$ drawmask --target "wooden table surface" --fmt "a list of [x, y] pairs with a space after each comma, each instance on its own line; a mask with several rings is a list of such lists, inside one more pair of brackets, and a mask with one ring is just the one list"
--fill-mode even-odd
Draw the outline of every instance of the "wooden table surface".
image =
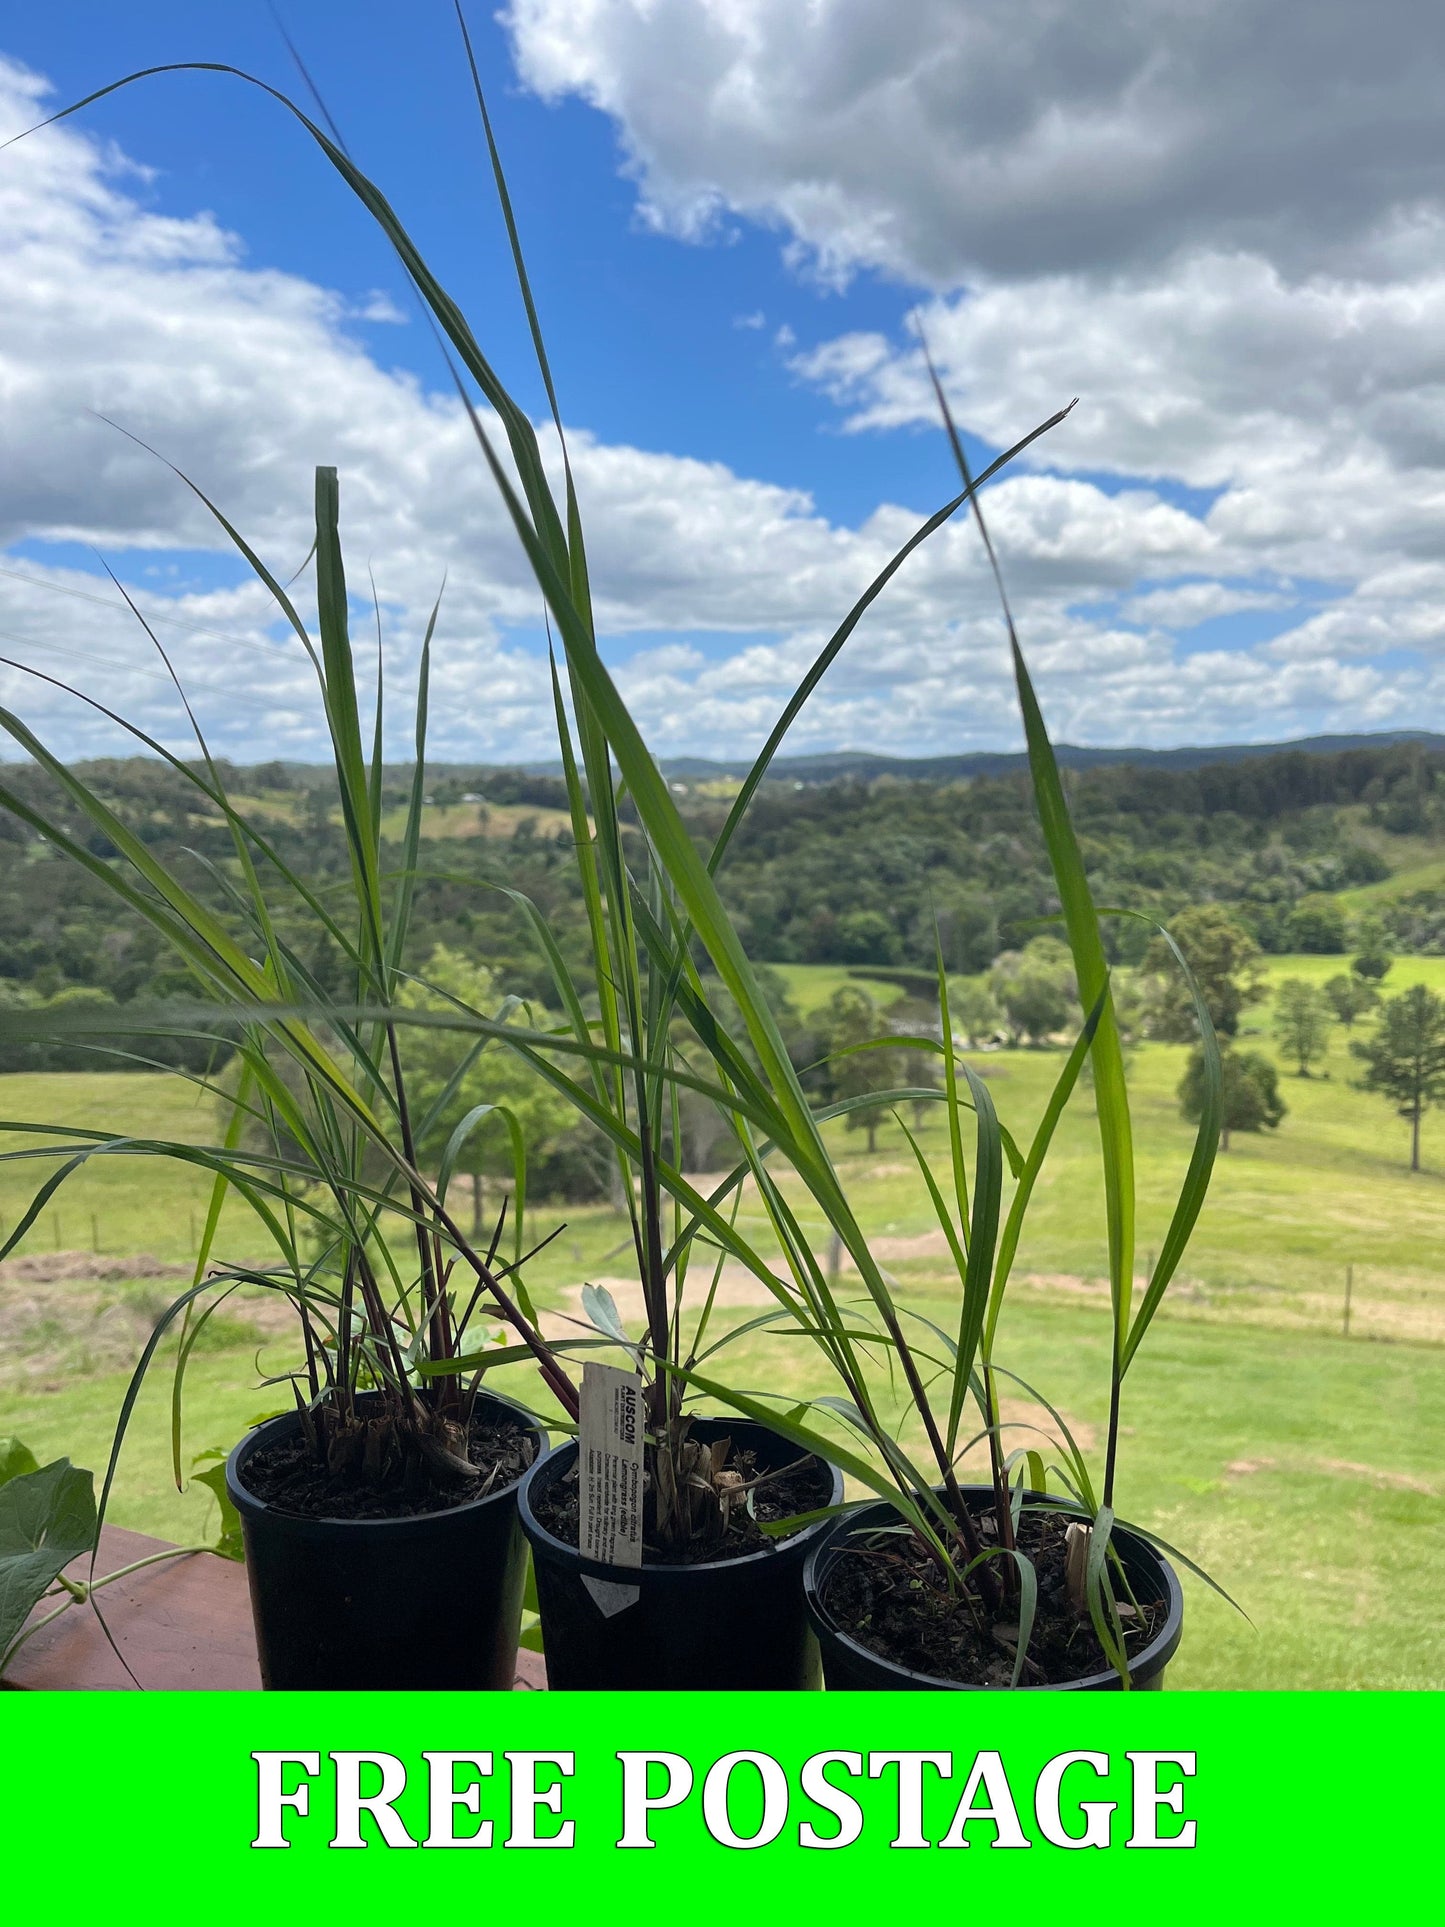
[[[261, 1684], [244, 1566], [205, 1552], [159, 1562], [101, 1589], [97, 1602], [116, 1645], [135, 1677], [128, 1676], [91, 1606], [76, 1603], [22, 1646], [0, 1684], [19, 1690], [137, 1690], [162, 1690], [256, 1691]], [[102, 1530], [97, 1574], [104, 1574], [166, 1549], [165, 1542], [109, 1525]], [[545, 1664], [539, 1654], [519, 1652], [516, 1689], [546, 1690]], [[89, 1566], [88, 1553], [66, 1570], [69, 1577], [85, 1580]], [[31, 1617], [40, 1619], [58, 1603], [49, 1599]]]

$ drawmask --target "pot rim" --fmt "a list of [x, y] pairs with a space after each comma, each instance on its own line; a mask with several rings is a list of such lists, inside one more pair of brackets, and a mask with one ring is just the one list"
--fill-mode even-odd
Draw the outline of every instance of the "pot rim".
[[[865, 1512], [898, 1513], [891, 1501], [876, 1498], [858, 1502], [830, 1521], [822, 1522], [826, 1530], [806, 1556], [803, 1572], [804, 1595], [815, 1629], [873, 1666], [934, 1690], [1044, 1692], [1106, 1688], [1120, 1684], [1114, 1668], [1070, 1680], [1037, 1686], [997, 1689], [946, 1679], [893, 1661], [873, 1651], [840, 1627], [822, 1603], [823, 1562], [843, 1550], [838, 1541], [856, 1528]], [[1111, 1540], [1117, 1545], [1121, 1535], [1157, 1563], [1166, 1584], [1166, 1610], [1162, 1627], [1143, 1649], [1131, 1658], [1131, 1675], [1164, 1670], [1182, 1640], [1183, 1596], [1177, 1573], [1165, 1555], [1126, 1523], [1116, 1521]], [[1087, 1511], [1075, 1501], [1059, 1495], [1029, 1491], [1023, 1496], [1043, 1506], [1087, 1519]], [[964, 1486], [964, 1497], [994, 1499], [993, 1486]]]
[[[530, 1543], [566, 1561], [584, 1574], [622, 1584], [637, 1584], [641, 1573], [665, 1583], [687, 1575], [745, 1571], [754, 1565], [773, 1560], [782, 1552], [798, 1553], [835, 1521], [824, 1518], [752, 1553], [730, 1558], [685, 1563], [645, 1563], [639, 1567], [625, 1567], [597, 1561], [582, 1554], [579, 1548], [559, 1538], [538, 1520], [531, 1504], [531, 1486], [568, 1451], [577, 1452], [578, 1440], [569, 1437], [540, 1455], [517, 1484], [519, 1518]], [[784, 1437], [757, 1421], [738, 1416], [697, 1414], [698, 1424], [752, 1428], [786, 1444]], [[841, 1503], [843, 1491], [842, 1475], [830, 1460], [820, 1459], [832, 1476], [834, 1497], [829, 1503]]]
[[480, 1497], [437, 1511], [411, 1513], [388, 1517], [359, 1519], [327, 1514], [296, 1514], [273, 1502], [261, 1499], [244, 1484], [239, 1470], [260, 1446], [300, 1429], [298, 1412], [281, 1413], [253, 1428], [232, 1448], [225, 1462], [225, 1481], [230, 1500], [244, 1520], [283, 1520], [296, 1526], [390, 1531], [469, 1515], [488, 1505], [517, 1495], [534, 1467], [549, 1455], [549, 1436], [530, 1410], [500, 1393], [481, 1391], [477, 1396], [525, 1421], [525, 1427], [537, 1440], [539, 1449], [531, 1465], [515, 1480]]

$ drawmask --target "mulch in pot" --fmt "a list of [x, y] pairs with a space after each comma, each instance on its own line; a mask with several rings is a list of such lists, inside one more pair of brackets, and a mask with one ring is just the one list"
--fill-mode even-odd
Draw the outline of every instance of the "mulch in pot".
[[[689, 1565], [729, 1560], [751, 1555], [780, 1542], [762, 1530], [758, 1521], [771, 1523], [827, 1507], [833, 1499], [833, 1480], [830, 1468], [812, 1456], [782, 1466], [752, 1493], [752, 1513], [740, 1505], [733, 1508], [721, 1538], [699, 1535], [682, 1547], [660, 1545], [656, 1538], [650, 1467], [654, 1448], [649, 1445], [644, 1480], [643, 1553], [646, 1565]], [[579, 1484], [576, 1464], [538, 1491], [534, 1482], [531, 1507], [539, 1523], [556, 1538], [573, 1547], [579, 1546]], [[727, 1464], [746, 1481], [771, 1470], [750, 1450], [737, 1450]]]
[[355, 1469], [334, 1472], [321, 1462], [301, 1435], [261, 1448], [247, 1457], [238, 1474], [245, 1487], [260, 1500], [296, 1517], [362, 1520], [405, 1518], [447, 1511], [516, 1484], [530, 1466], [536, 1454], [536, 1436], [522, 1421], [475, 1413], [466, 1441], [466, 1457], [479, 1473], [475, 1480], [438, 1472], [413, 1457], [408, 1461], [404, 1475], [372, 1482]]
[[[993, 1624], [977, 1600], [949, 1590], [931, 1556], [912, 1534], [889, 1531], [868, 1534], [842, 1552], [827, 1569], [821, 1600], [833, 1624], [872, 1652], [894, 1664], [960, 1685], [995, 1688], [1011, 1684], [1018, 1635], [1016, 1603], [1007, 1605]], [[1026, 1510], [1020, 1515], [1018, 1547], [1033, 1563], [1038, 1581], [1038, 1601], [1020, 1686], [1052, 1687], [1113, 1670], [1087, 1615], [1080, 1615], [1069, 1596], [1064, 1543], [1070, 1515]], [[1121, 1604], [1127, 1654], [1132, 1656], [1147, 1646], [1167, 1615], [1167, 1600], [1139, 1598], [1136, 1612]], [[997, 1543], [996, 1521], [991, 1510], [974, 1515], [985, 1545]], [[989, 1562], [1000, 1578], [1012, 1561], [1002, 1554]]]

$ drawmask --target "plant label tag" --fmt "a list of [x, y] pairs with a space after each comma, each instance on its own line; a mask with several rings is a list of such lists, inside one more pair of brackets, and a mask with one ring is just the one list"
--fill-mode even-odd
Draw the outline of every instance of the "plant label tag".
[[[640, 1568], [642, 1561], [642, 1511], [644, 1454], [643, 1387], [639, 1374], [590, 1361], [583, 1367], [579, 1417], [579, 1549], [585, 1558], [623, 1568]], [[584, 1576], [584, 1584], [605, 1618], [628, 1608], [641, 1595], [638, 1586]]]

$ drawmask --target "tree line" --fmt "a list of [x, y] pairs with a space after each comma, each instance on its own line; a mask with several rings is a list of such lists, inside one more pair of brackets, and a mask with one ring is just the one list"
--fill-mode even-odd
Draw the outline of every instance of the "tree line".
[[[1318, 1060], [1328, 1023], [1370, 1026], [1372, 977], [1357, 962], [1371, 944], [1445, 953], [1445, 896], [1421, 891], [1386, 906], [1361, 936], [1333, 893], [1388, 874], [1388, 839], [1445, 833], [1445, 759], [1412, 744], [1326, 754], [1284, 753], [1189, 771], [1113, 766], [1068, 773], [1072, 807], [1098, 896], [1199, 933], [1228, 927], [1215, 1025], [1230, 1040], [1253, 977], [1229, 944], [1341, 956], [1323, 992], [1287, 984], [1277, 1001], [1280, 1042], [1302, 1075]], [[801, 790], [776, 782], [761, 789], [720, 875], [756, 958], [846, 964], [892, 974], [926, 992], [939, 941], [949, 970], [971, 977], [958, 993], [954, 1026], [967, 1044], [1040, 1043], [1064, 1030], [1076, 1012], [1065, 947], [1039, 928], [1057, 909], [1025, 777], [1009, 775], [965, 782], [842, 781]], [[39, 842], [17, 816], [0, 818], [0, 1007], [82, 1002], [123, 1007], [190, 993], [146, 924]], [[414, 969], [444, 954], [486, 971], [498, 994], [546, 1003], [548, 975], [511, 893], [528, 895], [579, 961], [588, 939], [567, 830], [524, 815], [510, 834], [424, 838], [418, 877]], [[227, 824], [174, 769], [147, 758], [88, 763], [84, 773], [127, 824], [229, 916], [235, 857]], [[264, 822], [278, 860], [304, 869], [320, 891], [342, 880], [347, 853], [326, 771], [276, 763], [225, 775]], [[435, 805], [472, 801], [554, 813], [563, 787], [547, 774], [480, 767], [442, 771], [428, 790]], [[804, 1021], [774, 981], [775, 1000], [798, 1063], [815, 1063], [884, 1019], [859, 989]], [[1141, 922], [1119, 918], [1109, 925], [1116, 960], [1139, 968], [1120, 982], [1121, 1020], [1137, 1035], [1172, 1035], [1168, 1010], [1148, 1009], [1147, 984], [1164, 982]], [[1230, 1047], [1230, 1129], [1268, 1128], [1284, 1111], [1253, 1054]], [[98, 1063], [91, 1045], [7, 1041], [0, 1020], [0, 1069], [79, 1069]], [[99, 862], [116, 854], [31, 767], [19, 765], [9, 775], [23, 797], [30, 788]], [[898, 1081], [884, 1053], [862, 1053], [840, 1077], [814, 1072], [820, 1101], [858, 1100], [871, 1074]], [[203, 1039], [157, 1046], [119, 1036], [114, 1062], [215, 1060], [217, 1047]], [[342, 969], [314, 921], [284, 932], [319, 983]], [[711, 845], [727, 802], [694, 790], [681, 799], [699, 845]], [[559, 1151], [558, 1186], [586, 1186], [587, 1158]], [[410, 771], [388, 771], [384, 803], [403, 805]], [[848, 1114], [861, 1130], [877, 1128], [862, 1107]], [[1379, 1017], [1371, 1037], [1402, 1021]]]

